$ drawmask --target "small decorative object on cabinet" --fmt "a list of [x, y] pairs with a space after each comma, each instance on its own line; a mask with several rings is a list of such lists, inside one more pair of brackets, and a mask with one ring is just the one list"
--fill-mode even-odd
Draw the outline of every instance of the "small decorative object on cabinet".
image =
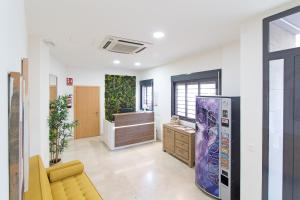
[[173, 115], [171, 119], [170, 124], [175, 125], [179, 125], [180, 123], [179, 116]]
[[184, 126], [175, 124], [169, 124], [171, 123], [167, 124], [163, 124], [163, 150], [168, 153], [172, 155], [190, 166], [191, 167], [193, 167], [195, 162], [195, 129]]

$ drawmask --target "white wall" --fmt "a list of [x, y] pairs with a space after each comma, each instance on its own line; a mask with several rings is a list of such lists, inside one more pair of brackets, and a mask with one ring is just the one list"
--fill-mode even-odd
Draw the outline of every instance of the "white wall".
[[[85, 67], [80, 68], [68, 67], [67, 70], [67, 77], [69, 77], [73, 78], [73, 85], [76, 86], [99, 86], [100, 88], [100, 124], [101, 130], [99, 131], [103, 132], [103, 121], [105, 118], [104, 96], [105, 92], [105, 74], [122, 75], [136, 76], [139, 74], [138, 73], [134, 71], [121, 69], [105, 69], [101, 68], [97, 69], [93, 68], [83, 68]], [[136, 103], [136, 109], [138, 109], [139, 103], [139, 81], [137, 76], [137, 82], [136, 88], [137, 86], [136, 95], [137, 96]], [[74, 105], [73, 103], [72, 109], [70, 111], [70, 119], [74, 120]], [[68, 86], [67, 89], [67, 93], [73, 95], [73, 89], [74, 91], [73, 87]], [[74, 95], [73, 98], [72, 104], [73, 102], [74, 104]]]
[[299, 5], [299, 1], [293, 1], [293, 2], [275, 10], [265, 13], [260, 16], [249, 20], [242, 25], [240, 34], [241, 52], [240, 86], [241, 96], [241, 200], [248, 200], [261, 199], [262, 167], [262, 74], [263, 67], [262, 64], [262, 38], [263, 34], [262, 29], [262, 20], [266, 17], [295, 6]]
[[34, 155], [39, 154], [42, 158], [45, 166], [48, 166], [49, 160], [49, 134], [48, 121], [47, 121], [49, 114], [49, 75], [52, 74], [57, 76], [58, 80], [58, 95], [66, 93], [65, 81], [65, 69], [64, 65], [51, 56], [49, 47], [45, 44], [39, 36], [30, 36], [28, 42], [29, 71], [29, 87], [30, 109], [30, 123], [29, 127], [30, 131], [30, 155]]
[[29, 108], [30, 118], [30, 155], [40, 154], [44, 162], [44, 166], [48, 166], [49, 160], [49, 132], [47, 119], [49, 114], [49, 78], [50, 58], [50, 54], [48, 46], [37, 36], [30, 36], [29, 39], [28, 49], [29, 67], [29, 98], [30, 104]]
[[[228, 95], [239, 96], [239, 78], [239, 66], [240, 46], [239, 41], [235, 41], [221, 48], [193, 55], [189, 57], [184, 58], [163, 66], [140, 72], [140, 80], [147, 79], [153, 79], [154, 83], [154, 103], [155, 117], [157, 128], [158, 134], [158, 138], [161, 139], [161, 126], [162, 124], [170, 121], [171, 113], [171, 76], [189, 73], [211, 70], [218, 69], [222, 69], [222, 95]], [[191, 123], [186, 125], [192, 125]]]
[[57, 78], [57, 95], [62, 95], [66, 94], [67, 90], [66, 81], [66, 69], [65, 65], [52, 56], [50, 54], [50, 66], [49, 73], [56, 76]]
[[243, 26], [241, 33], [241, 89], [241, 199], [261, 199], [261, 183], [262, 177], [261, 178], [262, 161], [261, 163], [262, 155], [262, 36], [262, 20], [255, 20]]
[[8, 120], [7, 116], [8, 106], [7, 108], [8, 102], [8, 84], [7, 86], [8, 78], [8, 73], [13, 71], [20, 72], [21, 70], [21, 58], [27, 57], [27, 46], [26, 48], [27, 41], [26, 28], [25, 24], [24, 1], [22, 0], [2, 0], [0, 8], [0, 25], [1, 23], [0, 32], [0, 91], [1, 95], [0, 102], [0, 128], [1, 126], [0, 135], [0, 161], [0, 175], [1, 179], [0, 184], [0, 199], [7, 200], [9, 192], [8, 175]]
[[233, 96], [239, 96], [240, 94], [240, 45], [239, 41], [229, 45], [224, 46], [222, 49], [222, 59], [221, 57], [222, 62], [221, 66], [222, 70], [222, 95]]

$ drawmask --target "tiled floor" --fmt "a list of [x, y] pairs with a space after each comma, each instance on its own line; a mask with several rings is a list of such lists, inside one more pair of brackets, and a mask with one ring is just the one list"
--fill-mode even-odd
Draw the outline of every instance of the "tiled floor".
[[101, 142], [99, 136], [94, 138], [82, 139], [70, 142], [70, 145], [64, 153], [62, 157], [63, 161], [67, 161], [77, 159], [81, 160], [85, 165], [85, 170], [95, 185], [97, 189], [102, 196], [104, 200], [181, 200], [212, 200], [197, 188], [194, 183], [194, 170], [166, 153], [162, 152], [162, 143], [158, 142], [115, 151], [111, 151]]

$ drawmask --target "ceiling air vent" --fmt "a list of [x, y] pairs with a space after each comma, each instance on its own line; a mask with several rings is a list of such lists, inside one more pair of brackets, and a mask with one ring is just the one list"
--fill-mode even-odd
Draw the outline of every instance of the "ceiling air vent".
[[108, 36], [103, 42], [100, 47], [103, 49], [113, 52], [117, 53], [128, 54], [134, 54], [139, 53], [143, 51], [149, 47], [150, 43], [139, 41], [128, 39], [121, 38], [112, 36]]

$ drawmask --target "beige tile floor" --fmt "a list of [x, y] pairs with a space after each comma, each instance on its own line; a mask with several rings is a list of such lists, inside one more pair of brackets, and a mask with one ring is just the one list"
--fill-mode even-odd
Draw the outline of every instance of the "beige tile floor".
[[212, 200], [206, 195], [197, 188], [194, 183], [194, 169], [189, 167], [166, 153], [162, 152], [162, 143], [159, 142], [137, 146], [121, 150], [111, 151], [101, 142], [98, 136], [93, 138], [83, 139], [72, 141], [62, 156], [62, 161], [68, 161], [78, 159], [82, 161], [85, 165], [85, 170], [104, 200], [193, 200]]

